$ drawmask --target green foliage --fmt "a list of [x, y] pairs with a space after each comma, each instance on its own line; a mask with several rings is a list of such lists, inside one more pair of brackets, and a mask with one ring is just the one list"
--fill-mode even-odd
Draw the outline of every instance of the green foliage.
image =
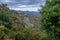
[[17, 40], [44, 40], [45, 39], [47, 35], [46, 32], [40, 31], [41, 30], [37, 31], [36, 29], [32, 28], [25, 28], [25, 25], [23, 21], [20, 21], [20, 20], [17, 14], [19, 14], [19, 13], [13, 10], [11, 10], [7, 7], [8, 6], [4, 4], [0, 4], [0, 40], [3, 40], [9, 38], [7, 39], [12, 39], [10, 38]]
[[29, 29], [23, 28], [19, 27], [21, 28], [15, 28], [15, 32], [16, 30], [17, 32], [15, 36], [15, 39], [18, 40], [42, 40], [46, 38], [47, 36], [45, 35], [48, 35], [44, 32], [36, 31], [36, 28], [34, 31], [33, 28], [27, 28]]
[[[12, 25], [12, 20], [10, 16], [11, 13], [8, 13], [11, 11], [8, 11], [7, 7], [3, 4], [4, 5], [0, 5], [1, 8], [0, 13], [0, 25], [4, 25], [6, 27], [10, 29], [11, 29]], [[2, 8], [2, 6], [3, 6], [3, 7]], [[5, 8], [7, 9], [4, 9]], [[7, 27], [7, 26], [8, 26], [9, 27]]]
[[60, 0], [46, 0], [46, 2], [45, 7], [44, 5], [40, 11], [41, 15], [41, 25], [45, 31], [46, 29], [48, 34], [49, 35], [49, 39], [52, 40], [60, 40], [60, 36], [56, 36], [60, 34], [59, 31], [60, 33]]

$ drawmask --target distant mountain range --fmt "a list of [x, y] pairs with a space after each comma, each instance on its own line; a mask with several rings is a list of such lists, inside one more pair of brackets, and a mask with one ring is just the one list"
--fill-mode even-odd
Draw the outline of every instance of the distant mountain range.
[[38, 15], [40, 13], [33, 11], [19, 11], [19, 12], [27, 14]]

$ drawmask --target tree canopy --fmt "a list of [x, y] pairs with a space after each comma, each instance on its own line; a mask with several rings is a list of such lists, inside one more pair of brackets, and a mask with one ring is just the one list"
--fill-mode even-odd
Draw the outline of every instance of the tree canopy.
[[52, 40], [60, 40], [60, 35], [59, 37], [60, 33], [60, 0], [46, 0], [45, 7], [44, 5], [40, 11], [41, 15], [41, 24], [45, 31], [46, 30], [47, 30], [49, 35], [50, 35], [49, 39]]

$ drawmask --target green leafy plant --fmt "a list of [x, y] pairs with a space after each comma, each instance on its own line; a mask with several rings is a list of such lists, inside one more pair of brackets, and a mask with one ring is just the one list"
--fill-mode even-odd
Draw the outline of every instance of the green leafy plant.
[[[42, 7], [42, 9], [40, 10], [40, 13], [41, 13], [41, 25], [44, 30], [47, 30], [47, 34], [49, 35], [49, 38], [48, 39], [50, 39], [50, 40], [59, 40], [60, 38], [59, 36], [56, 36], [59, 35], [60, 33], [59, 33], [60, 32], [59, 29], [60, 29], [60, 0], [46, 0], [45, 6]], [[58, 30], [57, 30], [58, 29]], [[59, 32], [58, 31], [59, 31]], [[58, 34], [57, 33], [58, 33]]]

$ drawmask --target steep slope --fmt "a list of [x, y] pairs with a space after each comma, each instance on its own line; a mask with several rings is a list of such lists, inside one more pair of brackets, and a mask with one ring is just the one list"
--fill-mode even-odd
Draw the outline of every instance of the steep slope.
[[[6, 7], [6, 5], [3, 4], [3, 5], [0, 5], [0, 7], [3, 12], [7, 12], [6, 14], [4, 13], [5, 15], [8, 14], [10, 16], [11, 20], [13, 20], [13, 23], [15, 26], [24, 26], [24, 27], [27, 27], [28, 26], [28, 27], [35, 26], [37, 22], [38, 23], [38, 18], [39, 18], [39, 15], [32, 15], [33, 14], [33, 12], [32, 13], [31, 12], [29, 12], [28, 14], [23, 12], [18, 12], [18, 11], [11, 10], [10, 9]], [[30, 15], [29, 13], [31, 13]], [[6, 10], [4, 11], [4, 10]], [[8, 11], [8, 12], [7, 11]]]
[[17, 12], [16, 14], [16, 12], [12, 15], [14, 16], [20, 21], [22, 21], [25, 27], [34, 27], [35, 25], [39, 26], [35, 23], [39, 23], [38, 22], [39, 15], [35, 15], [22, 13], [21, 12]]
[[[26, 14], [12, 10], [11, 10], [4, 4], [0, 4], [0, 40], [32, 40], [30, 39], [35, 40], [40, 40], [41, 37], [41, 39], [45, 37], [45, 34], [44, 36], [45, 32], [43, 35], [43, 32], [42, 32], [39, 30], [36, 29], [39, 28], [39, 21], [38, 23], [39, 19], [38, 21], [39, 16], [38, 15], [36, 16], [37, 15]], [[43, 37], [42, 38], [42, 36], [43, 36]]]

